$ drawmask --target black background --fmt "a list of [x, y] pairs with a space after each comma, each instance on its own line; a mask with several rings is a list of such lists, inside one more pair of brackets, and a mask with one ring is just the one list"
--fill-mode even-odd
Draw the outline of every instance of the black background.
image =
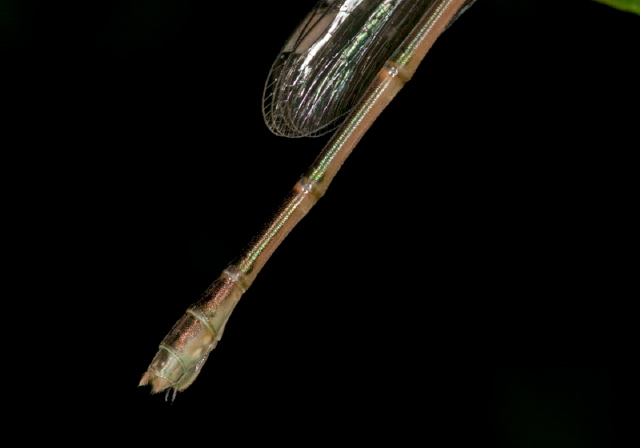
[[14, 270], [6, 276], [18, 283], [18, 321], [22, 336], [37, 335], [37, 354], [19, 347], [12, 363], [37, 376], [24, 389], [22, 418], [58, 424], [49, 437], [69, 439], [83, 427], [92, 439], [146, 444], [287, 443], [383, 443], [457, 446], [468, 442], [517, 447], [597, 447], [614, 445], [612, 422], [618, 377], [620, 342], [625, 339], [629, 242], [631, 155], [637, 148], [637, 52], [640, 18], [590, 1], [479, 1], [437, 41], [414, 77], [373, 126], [338, 175], [327, 194], [280, 247], [234, 312], [223, 337], [197, 381], [172, 404], [136, 386], [166, 332], [253, 236], [327, 140], [288, 140], [272, 136], [263, 124], [260, 105], [264, 79], [283, 42], [314, 3], [298, 1], [240, 3], [166, 0], [133, 0], [63, 6], [49, 2], [3, 2], [2, 54], [5, 244]]

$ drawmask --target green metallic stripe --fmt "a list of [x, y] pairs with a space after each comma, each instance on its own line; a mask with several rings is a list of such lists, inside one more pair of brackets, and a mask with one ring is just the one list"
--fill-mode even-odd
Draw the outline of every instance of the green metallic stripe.
[[334, 136], [320, 155], [314, 164], [310, 167], [306, 177], [318, 184], [322, 183], [327, 172], [336, 156], [343, 148], [345, 143], [358, 128], [365, 117], [376, 104], [382, 93], [388, 84], [386, 83], [378, 83], [372, 91], [368, 92], [356, 109], [352, 111], [347, 120]]
[[298, 207], [307, 196], [306, 190], [301, 189], [304, 193], [296, 195], [294, 186], [293, 194], [288, 197], [283, 203], [284, 207], [278, 211], [277, 215], [273, 221], [268, 224], [267, 229], [268, 229], [258, 241], [250, 247], [246, 254], [241, 259], [237, 264], [237, 268], [246, 276], [253, 270], [255, 262], [267, 247], [272, 243], [274, 239], [296, 211]]
[[398, 66], [403, 67], [409, 63], [422, 39], [427, 32], [433, 25], [451, 1], [445, 0], [440, 0], [438, 5], [433, 8], [430, 8], [427, 12], [429, 16], [427, 21], [423, 23], [421, 27], [417, 33], [411, 33], [410, 36], [412, 36], [408, 42], [402, 44], [392, 56], [391, 61], [395, 62]]

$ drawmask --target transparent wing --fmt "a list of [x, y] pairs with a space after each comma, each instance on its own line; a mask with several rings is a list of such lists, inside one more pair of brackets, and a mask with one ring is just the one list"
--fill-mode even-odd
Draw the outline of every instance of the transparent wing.
[[335, 129], [358, 100], [385, 62], [419, 20], [432, 2], [428, 0], [324, 0], [319, 2], [291, 36], [277, 57], [269, 73], [263, 96], [263, 114], [267, 125], [273, 133], [288, 137], [320, 136]]

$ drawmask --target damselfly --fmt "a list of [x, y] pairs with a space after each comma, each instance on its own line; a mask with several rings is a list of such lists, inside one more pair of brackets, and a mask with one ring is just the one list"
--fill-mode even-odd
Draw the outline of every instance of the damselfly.
[[266, 123], [274, 133], [290, 137], [318, 136], [338, 128], [317, 159], [298, 181], [267, 224], [246, 249], [207, 290], [199, 301], [192, 305], [161, 342], [159, 350], [139, 385], [150, 384], [154, 393], [184, 390], [195, 380], [211, 351], [220, 339], [228, 319], [241, 296], [250, 286], [270, 256], [295, 225], [303, 218], [324, 193], [345, 160], [376, 118], [409, 79], [436, 39], [475, 0], [322, 0], [294, 32], [281, 51], [271, 69], [264, 92], [263, 110]]

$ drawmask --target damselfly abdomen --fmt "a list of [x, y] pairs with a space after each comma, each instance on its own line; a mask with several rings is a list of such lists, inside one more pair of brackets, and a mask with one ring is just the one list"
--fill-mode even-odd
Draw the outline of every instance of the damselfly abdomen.
[[195, 380], [210, 353], [222, 336], [226, 323], [235, 306], [279, 244], [322, 196], [347, 157], [377, 117], [410, 78], [436, 39], [474, 0], [324, 0], [319, 3], [295, 31], [278, 56], [269, 74], [263, 100], [265, 121], [274, 133], [286, 136], [316, 136], [338, 128], [319, 156], [298, 181], [272, 217], [241, 255], [234, 261], [175, 325], [161, 343], [158, 352], [139, 385], [151, 384], [153, 392], [184, 390]]

